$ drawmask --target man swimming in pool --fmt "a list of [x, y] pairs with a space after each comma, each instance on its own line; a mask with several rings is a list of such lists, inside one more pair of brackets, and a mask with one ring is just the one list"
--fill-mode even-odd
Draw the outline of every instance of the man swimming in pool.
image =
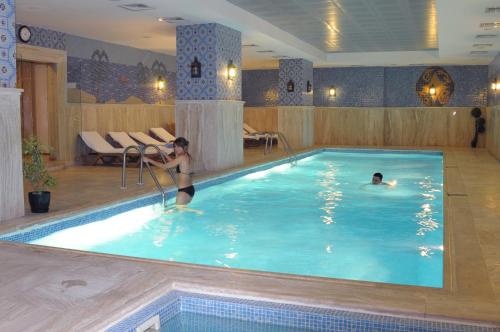
[[381, 173], [377, 172], [378, 173], [374, 173], [372, 177], [372, 181], [371, 184], [374, 185], [385, 185], [392, 188], [396, 186], [397, 182], [396, 180], [392, 180], [387, 182], [383, 182], [382, 179], [383, 179], [383, 175]]
[[383, 182], [382, 183], [383, 175], [381, 173], [377, 172], [373, 174], [371, 183], [374, 185], [387, 185], [387, 183]]
[[180, 206], [184, 206], [190, 203], [195, 193], [195, 189], [192, 183], [192, 177], [191, 166], [192, 158], [188, 152], [189, 141], [188, 141], [183, 137], [179, 137], [174, 140], [173, 144], [175, 156], [175, 159], [167, 155], [166, 157], [168, 161], [166, 164], [155, 161], [147, 157], [142, 158], [144, 161], [166, 170], [175, 167], [178, 174], [178, 191], [176, 197], [176, 205]]

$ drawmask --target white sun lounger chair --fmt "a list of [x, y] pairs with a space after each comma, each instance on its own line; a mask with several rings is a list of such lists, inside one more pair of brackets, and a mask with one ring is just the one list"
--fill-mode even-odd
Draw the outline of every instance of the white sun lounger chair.
[[171, 142], [175, 140], [176, 138], [165, 129], [163, 128], [150, 128], [150, 131], [157, 137], [165, 142]]
[[119, 158], [123, 158], [124, 148], [115, 148], [110, 144], [98, 133], [94, 131], [85, 131], [80, 133], [80, 136], [85, 144], [90, 150], [98, 156], [94, 164], [95, 166], [100, 159], [104, 163], [106, 163], [104, 159], [106, 157]]
[[[265, 132], [258, 132], [252, 127], [245, 123], [243, 123], [243, 127], [246, 132], [250, 135], [254, 135], [258, 137], [259, 138], [265, 138], [266, 134]], [[272, 138], [278, 138], [277, 134], [272, 134]]]
[[164, 142], [161, 142], [142, 132], [129, 132], [129, 135], [135, 140], [144, 145], [152, 144], [158, 146], [161, 151], [167, 154], [171, 154], [174, 150], [172, 148], [168, 148], [164, 145], [168, 144]]
[[[125, 132], [108, 132], [109, 136], [116, 142], [121, 146], [126, 149], [129, 146], [138, 146], [140, 145]], [[157, 150], [151, 147], [147, 149], [146, 154], [149, 155], [154, 155], [158, 154]], [[130, 154], [137, 155], [138, 153], [136, 150], [132, 149], [128, 151]]]

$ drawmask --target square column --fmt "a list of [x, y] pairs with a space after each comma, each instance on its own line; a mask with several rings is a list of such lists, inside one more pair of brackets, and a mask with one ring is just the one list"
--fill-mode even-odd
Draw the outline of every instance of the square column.
[[[279, 61], [279, 83], [278, 130], [284, 134], [293, 148], [303, 148], [312, 146], [314, 143], [314, 117], [313, 94], [313, 69], [312, 62], [304, 59], [283, 59]], [[306, 91], [310, 85], [311, 91]]]
[[[185, 137], [190, 143], [189, 150], [194, 160], [194, 170], [198, 172], [203, 171], [214, 171], [243, 164], [243, 141], [242, 137], [243, 129], [243, 103], [241, 99], [241, 33], [237, 31], [219, 24], [210, 23], [177, 27], [177, 53], [176, 60], [177, 64], [176, 123], [176, 135]], [[201, 75], [192, 78], [191, 71], [191, 64], [196, 60], [201, 64]], [[231, 64], [237, 74], [233, 77], [228, 77], [228, 69]]]
[[2, 134], [0, 141], [0, 167], [0, 223], [4, 220], [20, 217], [24, 215], [24, 195], [22, 165], [22, 142], [20, 110], [20, 95], [22, 90], [6, 88], [0, 88], [0, 131]]

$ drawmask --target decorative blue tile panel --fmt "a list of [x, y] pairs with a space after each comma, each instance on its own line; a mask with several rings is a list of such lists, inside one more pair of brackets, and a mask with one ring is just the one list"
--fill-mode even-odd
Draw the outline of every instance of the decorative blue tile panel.
[[242, 72], [242, 87], [243, 99], [246, 103], [245, 106], [253, 107], [266, 106], [277, 106], [279, 101], [278, 90], [278, 84], [279, 70], [246, 70]]
[[[181, 26], [177, 27], [176, 43], [177, 83], [176, 97], [180, 100], [241, 100], [241, 33], [237, 31], [215, 23]], [[190, 66], [195, 56], [201, 64], [201, 78], [191, 78]], [[227, 66], [230, 59], [239, 71], [234, 80], [227, 80]]]
[[[159, 61], [155, 61], [151, 68], [140, 63], [135, 66], [113, 63], [106, 61], [100, 61], [96, 58], [92, 60], [72, 57], [68, 57], [68, 82], [76, 83], [76, 87], [86, 93], [96, 97], [96, 102], [101, 103], [111, 102], [116, 103], [125, 102], [128, 98], [134, 97], [143, 101], [143, 102], [152, 104], [175, 99], [176, 74], [172, 72], [167, 71], [165, 65]], [[161, 91], [158, 91], [155, 86], [157, 80], [160, 75], [166, 80], [165, 88]]]
[[[421, 74], [428, 67], [419, 66], [415, 67], [355, 67], [321, 68], [314, 69], [313, 89], [314, 93], [314, 106], [323, 107], [419, 107], [424, 106], [416, 91], [416, 84]], [[488, 103], [488, 96], [490, 96], [490, 104], [494, 95], [488, 91], [489, 85], [497, 72], [500, 81], [500, 57], [489, 66], [489, 81], [488, 79], [488, 66], [443, 66], [454, 81], [455, 90], [446, 106], [465, 107], [485, 107]], [[254, 86], [258, 86], [258, 79], [251, 76], [250, 83], [243, 85], [243, 94], [247, 105], [256, 105], [261, 106], [265, 91], [273, 88], [266, 86], [254, 90]], [[279, 83], [280, 103], [292, 105], [300, 105], [301, 100], [300, 83], [297, 84], [298, 79], [293, 79], [295, 84], [295, 93], [286, 93], [287, 74], [283, 70]], [[300, 62], [288, 69], [288, 76], [298, 75], [300, 71]], [[329, 86], [335, 86], [337, 94], [335, 98], [329, 96]], [[264, 70], [258, 75], [265, 77], [272, 74], [273, 70]], [[290, 61], [295, 64], [295, 59], [282, 61]]]
[[[314, 105], [322, 107], [383, 107], [384, 103], [384, 67], [341, 67], [339, 68], [318, 68], [314, 69], [314, 81], [315, 85], [314, 94]], [[336, 97], [329, 97], [329, 90], [332, 85], [336, 90]]]
[[[442, 66], [449, 74], [454, 82], [454, 92], [446, 106], [453, 107], [482, 107], [487, 106], [488, 90], [488, 70], [487, 66]], [[415, 107], [424, 106], [416, 92], [416, 83], [421, 74], [427, 67], [422, 66], [420, 67], [397, 67], [385, 68], [385, 79], [384, 98], [386, 107]]]
[[[26, 44], [42, 47], [49, 48], [53, 49], [66, 50], [67, 40], [67, 34], [62, 32], [52, 30], [33, 26], [29, 26], [32, 33], [31, 39]], [[22, 43], [18, 36], [17, 32], [22, 25], [20, 24], [16, 24], [16, 34], [18, 43]]]
[[[488, 81], [490, 85], [492, 81], [498, 80], [496, 81], [500, 83], [500, 53], [498, 53], [494, 60], [489, 64], [488, 69]], [[488, 105], [491, 106], [495, 106], [499, 104], [500, 104], [500, 91], [494, 91], [490, 88], [489, 87], [488, 101]]]
[[15, 0], [0, 0], [0, 87], [7, 88], [16, 88], [16, 42], [15, 19]]
[[[312, 62], [304, 59], [279, 59], [279, 80], [278, 84], [279, 104], [285, 106], [309, 106], [313, 105], [313, 92], [314, 90]], [[287, 92], [287, 85], [290, 80], [292, 80], [294, 84], [294, 92]], [[313, 90], [308, 93], [306, 89], [307, 85], [308, 80], [313, 86]]]
[[[159, 314], [161, 325], [173, 318], [184, 313], [194, 313], [202, 315], [227, 318], [266, 324], [271, 328], [276, 326], [313, 331], [355, 331], [366, 332], [370, 331], [413, 332], [453, 332], [457, 331], [470, 332], [499, 332], [500, 328], [427, 320], [396, 317], [392, 316], [335, 309], [328, 309], [262, 301], [192, 293], [173, 291], [163, 297], [147, 305], [139, 311], [134, 313], [107, 330], [108, 332], [123, 331], [130, 331], [151, 317]], [[196, 326], [195, 322], [188, 321], [190, 326]], [[197, 316], [187, 316], [195, 320]], [[186, 331], [181, 328], [179, 331]]]

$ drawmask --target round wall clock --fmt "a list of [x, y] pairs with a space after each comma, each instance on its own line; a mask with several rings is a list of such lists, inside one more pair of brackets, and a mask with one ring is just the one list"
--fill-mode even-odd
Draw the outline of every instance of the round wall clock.
[[25, 43], [29, 42], [30, 38], [31, 40], [32, 34], [31, 29], [27, 26], [24, 25], [19, 28], [18, 35], [20, 40]]

